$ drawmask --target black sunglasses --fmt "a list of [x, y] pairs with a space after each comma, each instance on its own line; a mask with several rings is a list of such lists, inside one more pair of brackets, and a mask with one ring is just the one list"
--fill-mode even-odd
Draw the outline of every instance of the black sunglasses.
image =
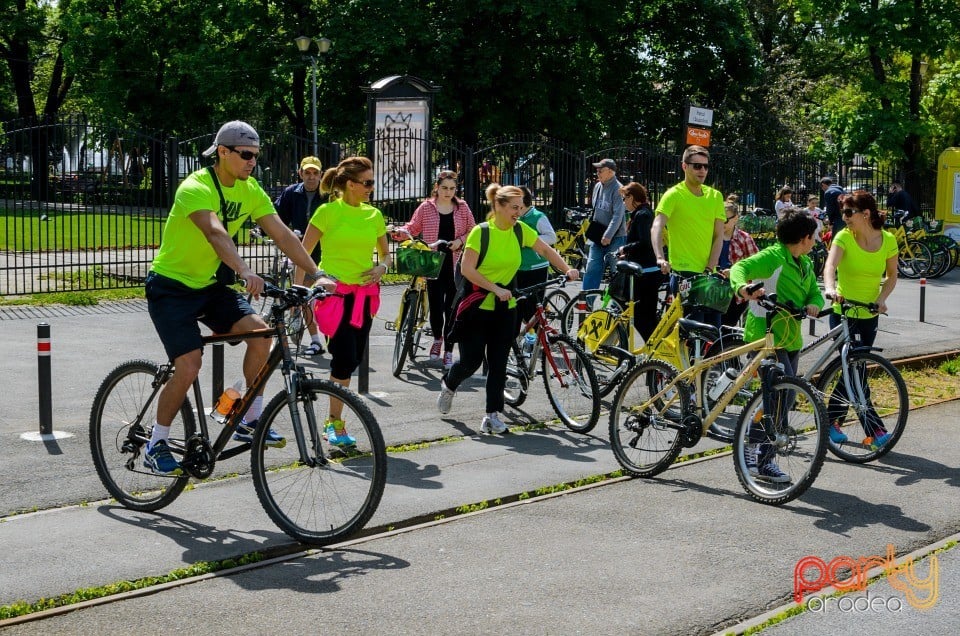
[[371, 179], [367, 180], [352, 180], [355, 182], [362, 185], [367, 188], [372, 188], [375, 184], [375, 180]]
[[855, 214], [862, 212], [861, 211], [855, 208], [844, 208], [842, 211], [842, 215], [846, 217], [850, 217], [854, 215]]
[[240, 151], [236, 150], [236, 148], [232, 146], [225, 146], [227, 149], [239, 155], [242, 160], [247, 161], [258, 158], [260, 153], [246, 150]]
[[694, 163], [692, 162], [687, 164], [689, 167], [695, 170], [709, 170], [709, 163]]

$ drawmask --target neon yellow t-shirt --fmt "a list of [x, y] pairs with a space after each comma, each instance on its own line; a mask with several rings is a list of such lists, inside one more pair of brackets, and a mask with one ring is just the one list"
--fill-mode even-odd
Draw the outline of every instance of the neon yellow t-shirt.
[[[841, 296], [863, 303], [872, 303], [878, 298], [888, 259], [898, 254], [897, 240], [890, 232], [882, 231], [882, 243], [880, 249], [875, 252], [869, 252], [860, 247], [853, 234], [848, 228], [843, 228], [832, 241], [845, 251], [837, 266], [837, 291]], [[848, 311], [846, 316], [856, 318], [870, 318], [876, 315], [863, 308], [856, 307]], [[840, 312], [840, 305], [835, 303], [833, 307], [836, 312]]]
[[[513, 226], [501, 231], [492, 221], [488, 223], [490, 231], [488, 248], [483, 261], [478, 269], [479, 273], [492, 282], [500, 286], [506, 286], [513, 280], [521, 264], [521, 251]], [[480, 254], [482, 228], [476, 224], [467, 236], [465, 248]], [[518, 223], [522, 229], [523, 247], [531, 247], [539, 237], [537, 231], [524, 223]], [[496, 297], [491, 291], [481, 304], [479, 309], [490, 310], [495, 309]], [[508, 304], [511, 308], [516, 306], [516, 300], [512, 297]]]
[[347, 284], [355, 285], [364, 283], [362, 274], [373, 267], [373, 254], [377, 246], [378, 239], [386, 234], [385, 221], [380, 210], [366, 203], [362, 203], [358, 206], [353, 206], [338, 198], [317, 208], [310, 220], [310, 224], [322, 232], [321, 240], [322, 250], [320, 268]]
[[713, 243], [715, 220], [726, 221], [722, 193], [708, 186], [702, 186], [702, 196], [696, 196], [690, 191], [685, 182], [681, 182], [666, 191], [656, 209], [656, 213], [665, 215], [669, 221], [670, 239], [668, 259], [672, 269], [678, 271], [702, 272], [706, 269]]
[[[176, 192], [174, 204], [165, 224], [160, 248], [153, 261], [151, 268], [156, 273], [178, 281], [193, 289], [199, 289], [215, 283], [215, 272], [221, 264], [221, 260], [198, 226], [189, 218], [192, 213], [202, 210], [214, 211], [224, 221], [220, 213], [220, 198], [208, 170], [202, 169], [191, 174], [181, 183]], [[221, 186], [226, 205], [226, 227], [231, 236], [235, 236], [249, 216], [255, 221], [269, 214], [276, 214], [272, 201], [254, 178], [239, 180], [231, 187]]]

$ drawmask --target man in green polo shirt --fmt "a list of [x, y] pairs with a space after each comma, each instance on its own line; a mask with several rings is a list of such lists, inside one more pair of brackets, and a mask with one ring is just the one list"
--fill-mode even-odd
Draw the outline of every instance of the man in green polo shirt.
[[[666, 191], [659, 201], [651, 231], [651, 238], [658, 265], [664, 274], [671, 273], [670, 285], [673, 293], [677, 293], [680, 280], [711, 271], [717, 267], [723, 243], [723, 227], [726, 220], [723, 197], [719, 191], [704, 184], [709, 168], [709, 152], [701, 146], [693, 145], [684, 150], [681, 164], [684, 174], [684, 180]], [[689, 315], [695, 319], [720, 325], [720, 312], [703, 311]], [[664, 230], [669, 227], [669, 262], [664, 257]]]
[[[308, 272], [317, 272], [317, 267], [296, 236], [279, 218], [268, 195], [251, 175], [256, 165], [260, 144], [258, 133], [246, 122], [232, 121], [221, 126], [213, 143], [202, 155], [216, 157], [213, 166], [193, 172], [178, 187], [172, 209], [166, 221], [161, 244], [145, 282], [149, 313], [166, 352], [176, 371], [160, 392], [151, 438], [144, 455], [144, 465], [157, 474], [177, 475], [182, 473], [181, 466], [171, 453], [167, 441], [171, 424], [200, 370], [202, 358], [201, 321], [215, 333], [233, 333], [266, 327], [265, 322], [251, 307], [244, 296], [229, 288], [226, 279], [238, 276], [246, 283], [246, 291], [256, 297], [264, 290], [264, 282], [240, 256], [232, 238], [241, 228], [248, 217], [255, 221], [298, 266]], [[243, 367], [245, 383], [249, 386], [267, 357], [271, 343], [269, 339], [247, 339]], [[263, 407], [261, 395], [256, 397], [246, 415], [247, 420], [238, 427], [235, 439], [249, 442]], [[271, 431], [267, 438], [268, 445], [283, 446], [286, 440]]]

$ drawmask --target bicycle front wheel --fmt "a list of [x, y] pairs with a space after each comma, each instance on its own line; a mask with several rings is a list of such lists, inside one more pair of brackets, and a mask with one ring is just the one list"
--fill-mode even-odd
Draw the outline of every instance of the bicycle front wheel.
[[618, 462], [627, 473], [640, 477], [652, 477], [666, 470], [677, 458], [683, 446], [683, 405], [689, 402], [689, 391], [686, 384], [680, 383], [658, 400], [652, 399], [677, 376], [677, 371], [672, 365], [658, 360], [650, 360], [634, 368], [621, 384], [614, 400], [609, 422], [609, 434], [611, 447]]
[[546, 391], [551, 405], [563, 423], [572, 430], [579, 433], [587, 433], [595, 427], [598, 421], [600, 412], [600, 397], [595, 374], [586, 355], [570, 338], [558, 335], [551, 336], [548, 349], [541, 352], [541, 367]]
[[561, 328], [562, 313], [571, 300], [569, 295], [562, 289], [558, 288], [549, 292], [544, 299], [543, 304], [544, 314], [548, 323], [555, 328]]
[[877, 459], [892, 450], [902, 435], [909, 415], [909, 399], [904, 380], [895, 366], [885, 358], [869, 351], [853, 351], [848, 355], [849, 383], [854, 395], [849, 397], [844, 377], [844, 370], [841, 359], [837, 357], [822, 371], [816, 385], [826, 405], [829, 425], [837, 424], [837, 428], [830, 440], [828, 448], [834, 455], [849, 462], [864, 463]]
[[[306, 379], [293, 406], [288, 405], [288, 393], [282, 390], [266, 406], [251, 447], [251, 461], [253, 480], [259, 500], [270, 518], [288, 535], [301, 542], [316, 545], [327, 545], [344, 539], [361, 530], [377, 509], [384, 490], [387, 469], [385, 444], [375, 417], [361, 398], [350, 390], [324, 379]], [[349, 435], [355, 439], [355, 444], [347, 447], [332, 446], [325, 440], [322, 421], [317, 421], [315, 408], [318, 401], [324, 408], [331, 397], [344, 403], [342, 417]], [[265, 436], [271, 428], [287, 441], [282, 448], [265, 446]], [[294, 424], [291, 408], [296, 408], [300, 426]]]
[[[183, 491], [189, 480], [189, 475], [157, 475], [144, 465], [144, 456], [156, 417], [156, 397], [153, 386], [159, 367], [154, 363], [143, 359], [123, 363], [110, 372], [99, 387], [91, 411], [89, 429], [91, 452], [96, 471], [108, 492], [123, 506], [137, 511], [155, 511], [169, 504]], [[196, 424], [191, 404], [185, 399], [172, 424], [168, 442], [172, 453], [182, 459], [186, 440], [195, 432]]]
[[733, 445], [735, 470], [741, 484], [751, 498], [764, 504], [780, 505], [795, 499], [805, 492], [818, 476], [823, 463], [828, 442], [825, 410], [813, 387], [806, 381], [795, 377], [785, 376], [777, 380], [770, 389], [773, 413], [763, 413], [762, 389], [755, 393], [745, 407], [738, 422]]
[[401, 316], [395, 337], [392, 372], [395, 377], [399, 377], [402, 371], [407, 357], [413, 344], [413, 336], [416, 324], [419, 298], [415, 291], [407, 291], [402, 299], [401, 310]]
[[519, 351], [517, 346], [513, 345], [508, 355], [506, 374], [506, 380], [503, 392], [504, 402], [508, 405], [514, 407], [518, 407], [524, 403], [528, 392], [528, 385], [527, 374], [525, 370], [527, 366], [526, 361]]

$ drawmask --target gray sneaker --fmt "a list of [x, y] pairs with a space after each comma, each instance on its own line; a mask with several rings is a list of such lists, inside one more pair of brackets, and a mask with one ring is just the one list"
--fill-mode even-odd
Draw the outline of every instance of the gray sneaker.
[[441, 414], [448, 414], [452, 407], [452, 402], [456, 392], [448, 388], [443, 380], [441, 382], [441, 390], [437, 400], [437, 408]]
[[500, 419], [500, 413], [488, 413], [484, 418], [481, 424], [481, 433], [500, 434], [505, 433], [508, 429], [507, 425]]

